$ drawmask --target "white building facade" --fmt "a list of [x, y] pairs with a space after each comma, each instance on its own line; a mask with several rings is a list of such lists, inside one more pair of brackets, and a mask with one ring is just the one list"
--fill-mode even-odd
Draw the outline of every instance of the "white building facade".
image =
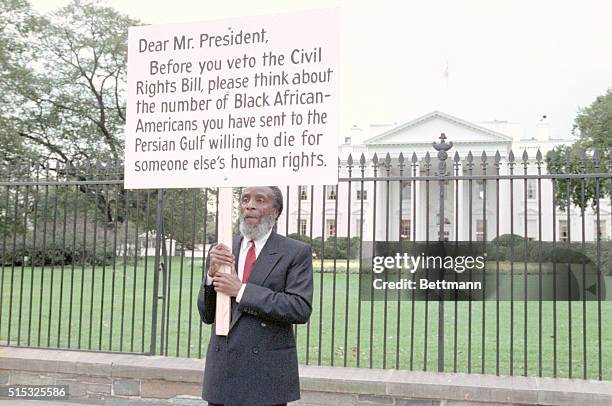
[[[518, 125], [497, 121], [475, 124], [439, 111], [435, 111], [401, 125], [374, 127], [374, 135], [359, 141], [362, 132], [355, 127], [339, 149], [340, 163], [340, 184], [323, 187], [291, 187], [285, 216], [279, 220], [279, 233], [297, 233], [313, 237], [358, 236], [363, 233], [363, 240], [438, 240], [440, 201], [438, 180], [410, 179], [411, 175], [421, 176], [436, 175], [438, 163], [432, 143], [438, 141], [442, 132], [453, 145], [448, 154], [447, 173], [463, 175], [493, 175], [497, 173], [495, 156], [499, 152], [499, 175], [510, 175], [510, 150], [514, 153], [513, 173], [518, 178], [494, 180], [447, 180], [445, 187], [444, 210], [444, 239], [461, 241], [493, 240], [497, 235], [516, 234], [535, 240], [550, 241], [596, 241], [598, 235], [604, 241], [611, 236], [612, 216], [609, 196], [599, 200], [599, 221], [597, 213], [589, 207], [583, 213], [579, 207], [572, 206], [568, 212], [553, 204], [553, 182], [549, 179], [523, 179], [522, 175], [538, 175], [537, 151], [543, 156], [557, 145], [570, 144], [571, 140], [551, 139], [545, 120], [538, 124], [532, 136], [526, 138]], [[539, 168], [542, 174], [548, 173], [543, 157]], [[362, 153], [365, 159], [362, 183], [360, 161]], [[470, 152], [474, 155], [471, 172], [467, 159]], [[425, 161], [427, 152], [431, 157], [429, 173]], [[354, 160], [349, 174], [348, 155]], [[379, 162], [375, 169], [373, 158], [376, 153]], [[487, 156], [483, 167], [483, 151]], [[526, 151], [528, 160], [522, 160]], [[457, 152], [459, 161], [453, 161]], [[399, 164], [403, 154], [403, 167]], [[390, 161], [385, 161], [388, 153]], [[414, 154], [417, 162], [413, 164]]]

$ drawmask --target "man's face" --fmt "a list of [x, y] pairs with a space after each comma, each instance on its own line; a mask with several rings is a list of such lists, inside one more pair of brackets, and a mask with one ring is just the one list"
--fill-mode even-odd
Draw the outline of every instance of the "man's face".
[[249, 187], [244, 189], [240, 199], [240, 210], [241, 214], [240, 229], [243, 235], [248, 238], [257, 239], [264, 236], [274, 226], [277, 215], [277, 210], [273, 206], [273, 194], [271, 189], [267, 187]]

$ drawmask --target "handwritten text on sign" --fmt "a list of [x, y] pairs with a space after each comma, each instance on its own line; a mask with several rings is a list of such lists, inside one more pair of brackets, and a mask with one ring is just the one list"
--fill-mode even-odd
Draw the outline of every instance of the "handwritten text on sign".
[[338, 8], [281, 15], [197, 23], [132, 27], [129, 31], [125, 182], [127, 188], [170, 188], [220, 186], [242, 186], [266, 184], [332, 184], [337, 182], [339, 21]]

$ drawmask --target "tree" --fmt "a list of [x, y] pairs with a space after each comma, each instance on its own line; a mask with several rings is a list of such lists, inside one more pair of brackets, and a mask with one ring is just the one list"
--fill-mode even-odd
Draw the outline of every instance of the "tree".
[[[604, 95], [598, 96], [590, 106], [580, 109], [575, 119], [572, 132], [579, 137], [571, 146], [558, 146], [548, 153], [546, 159], [549, 173], [568, 174], [593, 173], [605, 173], [609, 171], [612, 157], [612, 87]], [[611, 195], [612, 191], [610, 179], [606, 178], [592, 179], [574, 179], [569, 181], [565, 179], [559, 179], [555, 181], [555, 199], [559, 207], [564, 208], [571, 204], [581, 207], [586, 207], [589, 203], [594, 206], [598, 195], [600, 199]]]
[[[0, 26], [3, 30], [3, 36], [0, 40], [0, 93], [2, 100], [0, 111], [0, 139], [5, 159], [32, 159], [47, 164], [52, 172], [59, 168], [65, 171], [69, 162], [102, 160], [102, 171], [109, 167], [108, 162], [117, 162], [123, 155], [122, 129], [125, 121], [124, 106], [128, 27], [140, 23], [107, 7], [97, 6], [94, 2], [77, 0], [45, 17], [37, 15], [25, 0], [6, 0], [0, 7]], [[97, 199], [100, 211], [109, 206], [103, 199]], [[92, 192], [81, 186], [82, 193], [93, 199]], [[70, 175], [65, 172], [54, 174], [59, 180]], [[105, 217], [112, 222], [112, 214], [106, 209]], [[77, 179], [84, 179], [81, 173]]]
[[581, 147], [590, 150], [597, 148], [603, 151], [609, 152], [612, 147], [612, 88], [609, 88], [605, 95], [598, 96], [594, 102], [588, 107], [580, 110], [575, 120], [574, 127], [574, 133], [578, 131], [579, 138], [577, 144]]
[[[4, 0], [0, 5], [0, 101], [0, 155], [1, 161], [0, 172], [4, 172], [7, 161], [28, 159], [44, 163], [39, 172], [45, 174], [48, 168], [52, 180], [89, 180], [106, 178], [123, 179], [122, 166], [124, 143], [127, 43], [128, 27], [141, 23], [108, 7], [100, 6], [92, 1], [75, 0], [68, 5], [45, 16], [36, 15], [26, 0]], [[81, 185], [79, 189], [82, 195], [79, 199], [79, 212], [87, 211], [90, 219], [98, 214], [107, 227], [128, 221], [155, 226], [156, 190], [130, 192], [128, 207], [125, 207], [126, 192], [121, 185], [112, 186], [109, 194], [103, 185], [98, 187]], [[188, 189], [169, 193], [177, 203], [187, 199], [187, 217], [203, 225], [205, 201], [202, 191], [193, 195]], [[8, 218], [7, 224], [12, 224], [11, 210], [15, 205], [15, 196], [23, 197], [23, 190], [17, 195], [16, 188], [0, 188], [0, 228]], [[166, 199], [164, 218], [168, 231], [178, 218]], [[37, 173], [33, 168], [29, 178], [35, 178]], [[207, 221], [208, 239], [212, 221]], [[147, 210], [145, 203], [148, 199], [152, 207]], [[212, 190], [207, 196], [214, 201]], [[21, 172], [20, 178], [29, 176]], [[11, 227], [3, 233], [13, 232]]]
[[20, 82], [20, 78], [24, 72], [23, 68], [33, 56], [33, 51], [28, 45], [41, 25], [43, 21], [34, 14], [27, 2], [23, 0], [6, 0], [0, 3], [0, 46], [0, 146], [3, 159], [14, 159], [18, 157], [34, 157], [33, 152], [28, 149], [21, 137], [15, 136], [14, 132], [10, 130], [12, 123], [11, 117], [20, 113], [19, 107], [15, 103], [14, 85]]
[[[17, 11], [37, 22], [24, 27], [30, 27], [30, 40], [9, 53], [13, 60], [8, 66], [10, 74], [1, 79], [0, 85], [11, 107], [3, 111], [0, 132], [17, 139], [35, 150], [40, 158], [58, 160], [62, 162], [90, 159], [119, 159], [123, 153], [122, 129], [125, 122], [124, 106], [128, 27], [140, 23], [109, 8], [77, 0], [44, 18], [34, 16], [20, 0], [11, 0]], [[25, 30], [19, 25], [9, 22], [15, 32]]]

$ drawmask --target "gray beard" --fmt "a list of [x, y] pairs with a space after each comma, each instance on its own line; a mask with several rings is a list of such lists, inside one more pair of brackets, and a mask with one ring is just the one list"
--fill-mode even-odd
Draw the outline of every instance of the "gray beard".
[[255, 225], [250, 225], [246, 223], [244, 217], [241, 216], [239, 228], [242, 235], [246, 238], [250, 240], [257, 240], [265, 236], [272, 228], [275, 225], [276, 221], [274, 213], [269, 213], [271, 214], [260, 217], [260, 221]]

